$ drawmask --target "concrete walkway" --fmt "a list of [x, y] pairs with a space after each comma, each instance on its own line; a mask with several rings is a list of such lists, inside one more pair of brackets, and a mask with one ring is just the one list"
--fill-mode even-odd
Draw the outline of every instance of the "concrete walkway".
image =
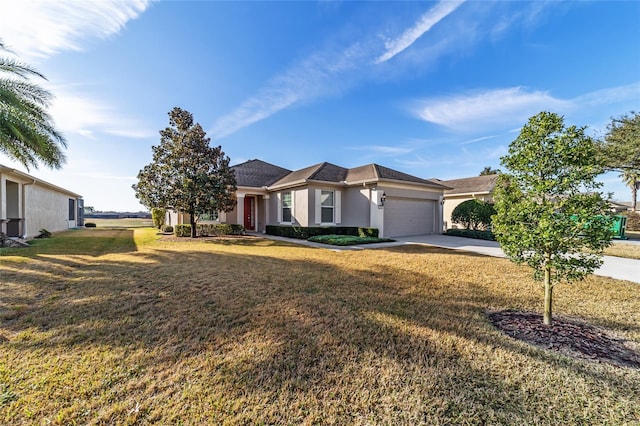
[[[332, 246], [295, 239], [279, 237], [265, 234], [254, 234], [267, 238], [311, 247], [328, 249], [333, 251], [358, 250], [392, 247], [409, 244], [428, 245], [477, 253], [495, 257], [506, 257], [497, 242], [459, 237], [440, 235], [428, 235], [405, 237], [397, 237], [395, 242], [342, 247]], [[608, 256], [604, 256], [604, 264], [593, 274], [633, 282], [640, 283], [640, 260], [631, 259]]]

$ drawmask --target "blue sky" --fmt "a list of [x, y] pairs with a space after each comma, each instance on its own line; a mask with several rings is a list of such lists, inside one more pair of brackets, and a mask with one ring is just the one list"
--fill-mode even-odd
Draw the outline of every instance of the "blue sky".
[[[175, 105], [192, 112], [216, 145], [220, 143], [233, 164], [256, 158], [294, 170], [324, 161], [347, 167], [376, 163], [425, 178], [450, 179], [477, 175], [485, 166], [500, 167], [500, 158], [527, 119], [543, 109], [564, 115], [566, 124], [588, 126], [590, 134], [602, 135], [611, 117], [640, 110], [640, 2], [518, 2], [506, 1], [380, 2], [322, 1], [288, 2], [144, 1], [38, 1], [0, 2], [0, 38], [23, 59], [48, 76], [44, 84], [56, 97], [49, 111], [68, 140], [67, 163], [62, 170], [30, 170], [31, 174], [84, 195], [85, 203], [100, 210], [141, 210], [131, 187], [139, 170], [151, 161], [151, 146], [159, 143], [158, 131], [168, 126], [168, 113]], [[612, 172], [600, 178], [618, 200], [630, 200], [630, 192]], [[1, 164], [26, 170], [0, 155]]]

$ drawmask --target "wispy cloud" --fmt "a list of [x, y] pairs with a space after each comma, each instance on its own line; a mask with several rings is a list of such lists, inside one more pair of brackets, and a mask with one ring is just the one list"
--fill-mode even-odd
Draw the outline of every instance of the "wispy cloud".
[[[570, 112], [583, 108], [616, 103], [640, 98], [640, 83], [635, 83], [630, 85], [605, 89], [589, 93], [570, 99], [564, 99], [558, 98], [545, 91], [529, 91], [521, 87], [517, 87], [475, 92], [422, 100], [413, 103], [410, 109], [411, 113], [422, 120], [456, 130], [464, 131], [472, 129], [476, 130], [497, 126], [511, 126], [516, 123], [521, 123], [534, 114], [542, 110], [549, 110], [563, 113]], [[465, 142], [472, 143], [484, 138], [480, 138]]]
[[375, 60], [376, 63], [386, 62], [408, 48], [435, 25], [454, 11], [464, 2], [462, 1], [442, 1], [434, 7], [422, 15], [413, 27], [407, 29], [398, 37], [385, 42], [386, 51]]
[[542, 109], [550, 109], [569, 106], [567, 102], [553, 97], [549, 93], [542, 91], [527, 91], [520, 87], [509, 88], [424, 100], [416, 102], [412, 112], [416, 116], [422, 120], [450, 128], [462, 130], [473, 128], [492, 126], [499, 124], [508, 124], [514, 122], [519, 122]]
[[[323, 97], [337, 95], [351, 88], [359, 81], [374, 73], [374, 69], [378, 64], [387, 60], [410, 47], [415, 41], [432, 27], [454, 11], [462, 3], [459, 1], [442, 1], [425, 13], [415, 25], [408, 29], [396, 39], [388, 41], [384, 45], [375, 33], [367, 34], [345, 47], [331, 47], [320, 50], [295, 63], [282, 73], [269, 81], [256, 95], [252, 96], [231, 112], [217, 119], [208, 132], [213, 139], [220, 139], [245, 127], [271, 116], [284, 109]], [[434, 54], [439, 55], [444, 52], [438, 51]]]
[[483, 141], [492, 139], [498, 136], [499, 135], [489, 135], [491, 136], [486, 136], [475, 138], [461, 142], [460, 145], [466, 145], [475, 143]]
[[312, 100], [320, 97], [334, 95], [349, 87], [349, 74], [363, 66], [371, 56], [371, 46], [367, 46], [361, 43], [355, 43], [342, 50], [327, 49], [316, 53], [295, 64], [282, 74], [274, 78], [254, 96], [244, 102], [232, 112], [218, 119], [213, 126], [209, 133], [213, 139], [219, 139], [249, 125], [266, 118], [292, 105]]
[[46, 58], [65, 50], [82, 50], [82, 43], [92, 38], [106, 38], [119, 32], [130, 20], [135, 19], [148, 8], [151, 0], [103, 0], [97, 1], [75, 0], [21, 0], [0, 2], [0, 21], [1, 35], [6, 45], [23, 58]]
[[56, 87], [51, 90], [56, 94], [51, 106], [50, 112], [58, 128], [65, 134], [75, 133], [87, 138], [93, 138], [96, 133], [101, 133], [133, 139], [143, 139], [155, 136], [157, 132], [149, 129], [134, 119], [125, 116], [115, 108], [102, 101], [97, 101], [89, 96], [72, 92], [66, 87]]

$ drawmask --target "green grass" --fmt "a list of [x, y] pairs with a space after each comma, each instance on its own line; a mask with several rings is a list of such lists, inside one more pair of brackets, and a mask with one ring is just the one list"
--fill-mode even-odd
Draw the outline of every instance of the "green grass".
[[[595, 424], [628, 425], [640, 423], [640, 370], [568, 358], [512, 339], [497, 331], [485, 317], [488, 310], [513, 309], [539, 311], [542, 304], [541, 286], [531, 280], [531, 272], [504, 259], [420, 246], [337, 252], [257, 238], [210, 240], [159, 240], [154, 229], [98, 229], [64, 232], [27, 248], [2, 251], [0, 269], [0, 424], [14, 425], [55, 424], [461, 424]], [[640, 345], [640, 298], [637, 284], [593, 276], [580, 283], [555, 287], [555, 314], [579, 318]]]
[[132, 218], [114, 219], [85, 218], [85, 222], [95, 223], [98, 228], [131, 228], [152, 227], [153, 223], [151, 219]]
[[308, 241], [332, 245], [341, 246], [347, 246], [364, 244], [368, 244], [388, 242], [393, 242], [394, 240], [386, 238], [368, 237], [364, 237], [345, 235], [332, 235], [322, 235], [310, 237]]

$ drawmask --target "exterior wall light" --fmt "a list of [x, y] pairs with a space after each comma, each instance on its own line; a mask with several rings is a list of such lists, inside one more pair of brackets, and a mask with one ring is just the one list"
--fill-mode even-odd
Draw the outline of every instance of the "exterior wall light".
[[382, 206], [382, 208], [385, 204], [386, 198], [386, 194], [387, 193], [383, 192], [380, 198], [380, 206]]

